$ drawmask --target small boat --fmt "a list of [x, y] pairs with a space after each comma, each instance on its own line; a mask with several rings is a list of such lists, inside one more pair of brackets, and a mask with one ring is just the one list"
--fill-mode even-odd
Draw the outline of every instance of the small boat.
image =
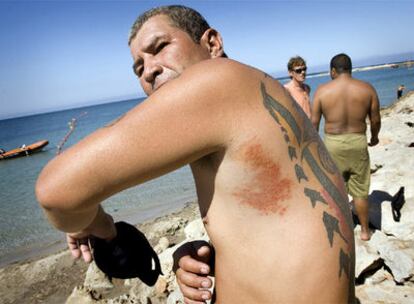
[[23, 145], [22, 147], [3, 152], [0, 152], [0, 160], [5, 159], [14, 158], [16, 157], [29, 155], [33, 153], [38, 152], [49, 143], [47, 140], [43, 140], [36, 142], [29, 145]]

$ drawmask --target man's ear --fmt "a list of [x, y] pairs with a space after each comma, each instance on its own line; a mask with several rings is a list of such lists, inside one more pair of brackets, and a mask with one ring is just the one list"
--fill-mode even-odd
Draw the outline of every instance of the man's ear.
[[336, 69], [335, 68], [331, 68], [330, 73], [331, 78], [334, 79], [336, 78], [338, 74], [337, 73]]
[[210, 28], [209, 29], [205, 31], [200, 40], [200, 44], [205, 47], [206, 47], [210, 54], [210, 57], [213, 58], [222, 57], [224, 53], [223, 42], [222, 38], [219, 32], [214, 29]]

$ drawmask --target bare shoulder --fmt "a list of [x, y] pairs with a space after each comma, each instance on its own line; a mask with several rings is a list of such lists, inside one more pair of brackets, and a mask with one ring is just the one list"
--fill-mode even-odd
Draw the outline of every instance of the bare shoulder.
[[217, 58], [215, 59], [205, 60], [190, 67], [182, 74], [182, 77], [200, 77], [212, 82], [222, 82], [238, 80], [248, 80], [263, 74], [258, 70], [254, 68], [236, 61], [230, 59], [224, 58]]
[[207, 108], [209, 104], [225, 103], [218, 107], [224, 106], [228, 100], [233, 103], [238, 100], [249, 98], [253, 92], [255, 88], [259, 88], [260, 80], [271, 76], [266, 76], [263, 72], [233, 60], [222, 58], [217, 58], [203, 61], [188, 68], [177, 78], [166, 84], [149, 97], [148, 100], [174, 100], [177, 107], [182, 103], [190, 102], [202, 105]]
[[369, 83], [365, 81], [359, 79], [353, 78], [354, 83], [358, 86], [364, 89], [372, 91], [375, 91], [374, 87]]
[[325, 93], [330, 91], [332, 84], [332, 82], [327, 82], [329, 83], [325, 83], [318, 86], [315, 92], [315, 98], [322, 97]]
[[285, 87], [283, 88], [290, 89], [291, 85], [292, 85], [292, 81], [290, 81], [288, 82], [283, 85]]

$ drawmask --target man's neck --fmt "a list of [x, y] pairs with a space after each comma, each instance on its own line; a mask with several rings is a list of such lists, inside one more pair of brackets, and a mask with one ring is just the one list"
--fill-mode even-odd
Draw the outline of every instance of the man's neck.
[[335, 79], [348, 79], [352, 78], [352, 75], [350, 73], [346, 73], [344, 72], [345, 73], [338, 74]]
[[291, 82], [292, 87], [303, 89], [304, 89], [304, 83], [303, 81], [299, 81], [295, 79], [292, 79]]

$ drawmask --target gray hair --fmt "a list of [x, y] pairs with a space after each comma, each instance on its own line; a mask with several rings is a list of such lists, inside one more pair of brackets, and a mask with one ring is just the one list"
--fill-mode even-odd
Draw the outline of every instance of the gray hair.
[[202, 15], [193, 9], [184, 6], [178, 5], [171, 5], [169, 6], [162, 6], [151, 9], [145, 12], [138, 17], [134, 23], [131, 29], [128, 40], [128, 45], [130, 45], [132, 40], [134, 39], [138, 32], [146, 21], [147, 21], [152, 17], [159, 15], [166, 15], [171, 21], [174, 26], [184, 31], [189, 34], [189, 35], [195, 43], [199, 43], [201, 38], [205, 31], [211, 27], [209, 25]]

